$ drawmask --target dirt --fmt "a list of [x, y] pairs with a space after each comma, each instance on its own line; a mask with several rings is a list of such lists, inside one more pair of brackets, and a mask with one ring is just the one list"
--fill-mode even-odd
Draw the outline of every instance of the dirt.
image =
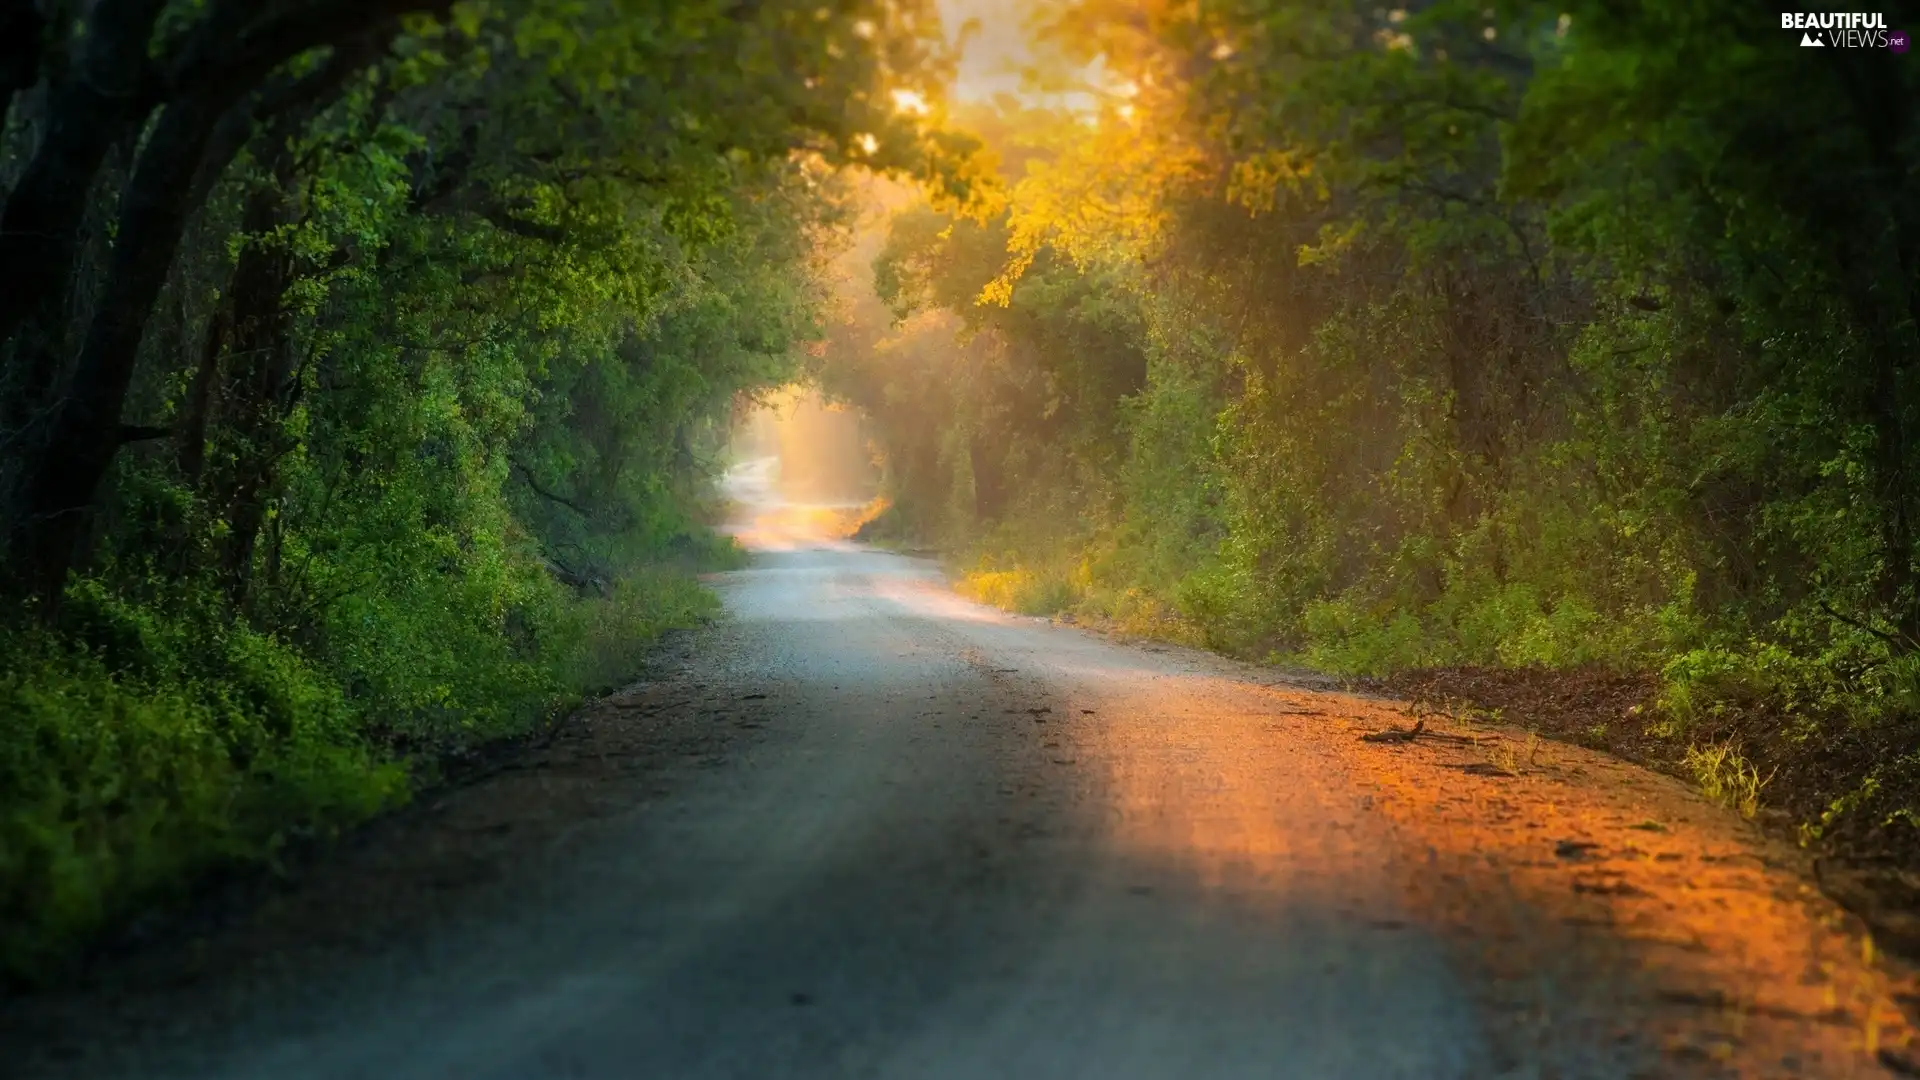
[[[1808, 860], [1796, 849], [1701, 801], [1678, 782], [1642, 771], [1603, 752], [1539, 739], [1507, 724], [1453, 720], [1396, 703], [1356, 717], [1358, 736], [1425, 721], [1424, 736], [1407, 742], [1356, 741], [1392, 796], [1383, 806], [1432, 843], [1434, 872], [1420, 880], [1437, 918], [1471, 927], [1488, 967], [1522, 984], [1546, 971], [1585, 972], [1632, 967], [1648, 976], [1642, 992], [1622, 994], [1597, 978], [1556, 1003], [1519, 996], [1511, 1003], [1516, 1043], [1569, 1022], [1653, 1037], [1667, 1061], [1655, 1075], [1795, 1076], [1836, 1075], [1838, 1060], [1813, 1049], [1837, 1036], [1892, 1071], [1911, 1066], [1906, 1007], [1914, 1001], [1914, 973], [1903, 964], [1861, 963], [1871, 954], [1855, 921], [1824, 903], [1808, 877]], [[1516, 904], [1497, 906], [1472, 882], [1475, 869], [1496, 863]], [[1437, 790], [1436, 778], [1450, 771], [1464, 779]]]
[[[1830, 723], [1808, 729], [1807, 721], [1755, 703], [1701, 720], [1682, 736], [1659, 731], [1658, 676], [1590, 667], [1568, 670], [1453, 667], [1422, 669], [1363, 683], [1364, 687], [1445, 711], [1466, 709], [1543, 737], [1594, 749], [1693, 782], [1684, 758], [1689, 745], [1732, 745], [1767, 778], [1756, 820], [1773, 837], [1805, 847], [1808, 871], [1829, 896], [1867, 922], [1880, 946], [1911, 961], [1920, 961], [1920, 830], [1905, 821], [1883, 821], [1861, 813], [1844, 818], [1815, 837], [1803, 834], [1802, 826], [1818, 822], [1835, 800], [1856, 789], [1875, 767], [1912, 751], [1911, 738], [1894, 729], [1868, 730]], [[1920, 782], [1905, 791], [1883, 784], [1882, 801], [1920, 806]]]

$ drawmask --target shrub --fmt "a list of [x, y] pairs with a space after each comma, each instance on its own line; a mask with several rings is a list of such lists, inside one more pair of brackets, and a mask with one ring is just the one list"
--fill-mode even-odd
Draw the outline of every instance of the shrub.
[[1016, 567], [1008, 570], [976, 570], [965, 574], [960, 580], [958, 587], [962, 594], [980, 602], [1025, 615], [1042, 616], [1059, 614], [1073, 608], [1082, 597], [1082, 590], [1067, 574]]
[[41, 635], [16, 633], [0, 643], [6, 671], [0, 675], [0, 969], [18, 978], [38, 973], [101, 927], [216, 864], [271, 858], [290, 837], [331, 834], [405, 798], [405, 771], [380, 757], [354, 733], [356, 716], [326, 679], [271, 639], [232, 630], [211, 662], [234, 672], [228, 680], [173, 679], [111, 668], [97, 655]]

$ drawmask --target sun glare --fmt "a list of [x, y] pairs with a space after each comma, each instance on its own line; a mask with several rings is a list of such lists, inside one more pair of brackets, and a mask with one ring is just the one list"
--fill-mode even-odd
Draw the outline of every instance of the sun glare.
[[1085, 113], [1099, 110], [1097, 89], [1109, 81], [1100, 61], [1083, 64], [1067, 62], [1046, 45], [1036, 47], [1033, 37], [1037, 5], [1028, 0], [936, 0], [950, 42], [960, 47], [960, 62], [949, 94], [958, 101], [987, 102], [1006, 94], [1030, 106], [1045, 106]]

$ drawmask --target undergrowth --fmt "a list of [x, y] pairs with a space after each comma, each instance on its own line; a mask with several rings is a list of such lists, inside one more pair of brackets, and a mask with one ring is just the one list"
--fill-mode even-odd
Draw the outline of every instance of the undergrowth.
[[[173, 605], [132, 604], [85, 580], [72, 587], [60, 628], [0, 631], [0, 979], [30, 982], [57, 973], [77, 948], [137, 909], [171, 902], [215, 867], [274, 863], [291, 842], [322, 841], [405, 801], [438, 755], [518, 733], [638, 672], [649, 647], [669, 628], [693, 626], [717, 612], [718, 600], [686, 567], [641, 568], [611, 583], [605, 596], [573, 597], [547, 582], [521, 610], [501, 615], [488, 638], [445, 627], [437, 639], [460, 647], [434, 664], [416, 657], [411, 677], [369, 680], [349, 667], [328, 667], [279, 637]], [[512, 708], [480, 716], [449, 716], [434, 704], [455, 699], [426, 678], [487, 685]], [[699, 554], [701, 564], [739, 558], [732, 547]]]

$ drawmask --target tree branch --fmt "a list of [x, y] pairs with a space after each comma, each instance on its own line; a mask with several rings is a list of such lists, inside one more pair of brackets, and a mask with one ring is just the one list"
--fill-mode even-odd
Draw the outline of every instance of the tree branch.
[[1916, 643], [1907, 641], [1898, 635], [1881, 630], [1840, 612], [1823, 599], [1818, 606], [1831, 617], [1844, 624], [1867, 633], [1881, 640], [1898, 653], [1903, 653], [1912, 649]]
[[591, 519], [594, 515], [575, 501], [550, 490], [539, 483], [530, 469], [516, 458], [509, 457], [509, 463], [512, 469], [519, 474], [523, 482], [537, 495], [571, 510], [583, 517]]
[[191, 185], [190, 206], [203, 206], [209, 192], [241, 149], [254, 137], [256, 122], [271, 118], [277, 122], [263, 135], [282, 142], [335, 100], [348, 79], [384, 52], [393, 39], [393, 28], [386, 27], [335, 48], [327, 63], [302, 77], [282, 74], [233, 105], [216, 125]]
[[223, 0], [160, 68], [160, 81], [169, 98], [191, 87], [246, 86], [288, 59], [314, 48], [346, 42], [377, 26], [417, 12], [443, 16], [453, 0], [307, 0], [261, 15], [259, 0]]
[[560, 226], [534, 222], [513, 216], [503, 207], [494, 203], [477, 208], [476, 214], [497, 229], [510, 234], [559, 246], [565, 242], [567, 235], [566, 230]]

